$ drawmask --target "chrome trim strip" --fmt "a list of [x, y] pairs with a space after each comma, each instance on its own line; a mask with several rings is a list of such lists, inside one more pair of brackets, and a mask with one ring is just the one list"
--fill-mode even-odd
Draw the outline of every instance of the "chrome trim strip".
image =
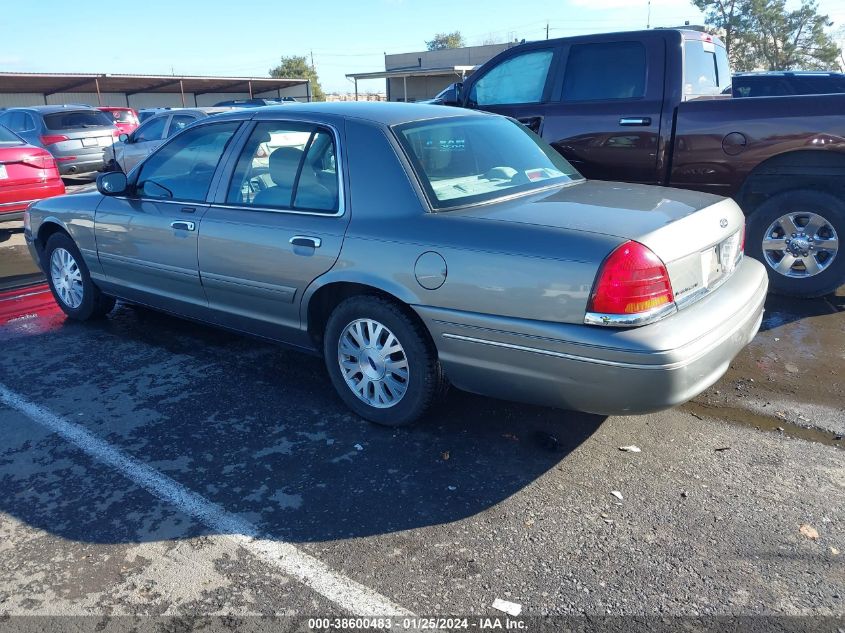
[[251, 212], [261, 212], [300, 215], [314, 216], [330, 218], [336, 218], [344, 215], [343, 211], [329, 213], [309, 211], [292, 210], [277, 208], [272, 208], [252, 206], [242, 205], [241, 206], [235, 205], [216, 203], [210, 203], [213, 208], [220, 208]]
[[584, 323], [590, 325], [595, 325], [607, 327], [632, 327], [650, 324], [662, 319], [678, 311], [678, 306], [674, 303], [668, 303], [648, 311], [631, 315], [625, 314], [608, 314], [588, 312], [585, 314]]
[[33, 199], [31, 200], [24, 200], [5, 203], [0, 203], [0, 209], [19, 205], [28, 205], [38, 201], [40, 199]]
[[448, 333], [442, 333], [444, 338], [508, 349], [538, 354], [568, 360], [631, 369], [665, 370], [672, 369], [686, 365], [689, 361], [682, 361], [677, 363], [658, 365], [627, 363], [586, 357], [555, 351], [484, 339]]
[[112, 265], [121, 265], [150, 272], [150, 270], [172, 275], [177, 275], [181, 277], [188, 277], [199, 281], [200, 278], [199, 271], [194, 269], [187, 269], [158, 263], [154, 263], [146, 261], [114, 254], [100, 252], [99, 257], [102, 264], [104, 260]]

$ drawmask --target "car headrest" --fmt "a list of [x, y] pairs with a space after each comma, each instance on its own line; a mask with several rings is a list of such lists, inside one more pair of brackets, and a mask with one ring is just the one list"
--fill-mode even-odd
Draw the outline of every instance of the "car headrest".
[[269, 169], [272, 181], [278, 186], [292, 187], [303, 152], [302, 150], [294, 147], [279, 147], [270, 154], [269, 161]]

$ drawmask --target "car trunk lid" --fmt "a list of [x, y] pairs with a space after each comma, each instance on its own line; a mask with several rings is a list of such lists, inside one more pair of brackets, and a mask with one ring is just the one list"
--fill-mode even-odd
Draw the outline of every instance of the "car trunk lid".
[[59, 178], [55, 161], [49, 153], [39, 148], [24, 144], [0, 147], [0, 187], [16, 187], [22, 185], [35, 184]]
[[651, 186], [593, 181], [579, 181], [567, 186], [533, 196], [468, 208], [460, 212], [465, 215], [500, 221], [522, 223], [603, 234], [641, 243], [654, 252], [666, 265], [678, 307], [683, 308], [724, 282], [731, 274], [738, 260], [744, 226], [744, 215], [733, 201], [709, 194]]

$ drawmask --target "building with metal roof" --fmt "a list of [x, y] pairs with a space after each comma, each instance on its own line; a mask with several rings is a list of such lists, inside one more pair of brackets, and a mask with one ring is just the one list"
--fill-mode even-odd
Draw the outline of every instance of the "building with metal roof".
[[386, 81], [387, 101], [418, 101], [432, 98], [450, 84], [462, 80], [479, 66], [500, 52], [517, 44], [515, 43], [498, 44], [385, 55], [385, 69], [381, 71], [354, 73], [345, 75], [355, 82], [355, 92], [358, 93], [358, 81], [381, 79]]

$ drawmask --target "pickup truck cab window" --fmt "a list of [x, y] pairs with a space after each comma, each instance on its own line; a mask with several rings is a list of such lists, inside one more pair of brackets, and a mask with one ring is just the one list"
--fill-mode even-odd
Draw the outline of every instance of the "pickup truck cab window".
[[512, 57], [498, 64], [473, 84], [469, 97], [470, 104], [478, 106], [505, 104], [539, 103], [542, 98], [553, 56], [553, 50], [536, 50]]
[[641, 42], [608, 42], [593, 44], [576, 44], [571, 47], [567, 58], [562, 95], [563, 100], [572, 102], [602, 100], [636, 99], [644, 97], [646, 85], [646, 50]]
[[206, 125], [188, 131], [164, 146], [144, 163], [139, 174], [136, 186], [137, 193], [144, 198], [200, 202], [205, 200], [213, 175], [229, 141], [240, 124], [239, 120]]
[[685, 40], [683, 49], [684, 97], [690, 99], [702, 96], [710, 96], [722, 94], [731, 84], [731, 78], [726, 49], [709, 40], [695, 40]]

